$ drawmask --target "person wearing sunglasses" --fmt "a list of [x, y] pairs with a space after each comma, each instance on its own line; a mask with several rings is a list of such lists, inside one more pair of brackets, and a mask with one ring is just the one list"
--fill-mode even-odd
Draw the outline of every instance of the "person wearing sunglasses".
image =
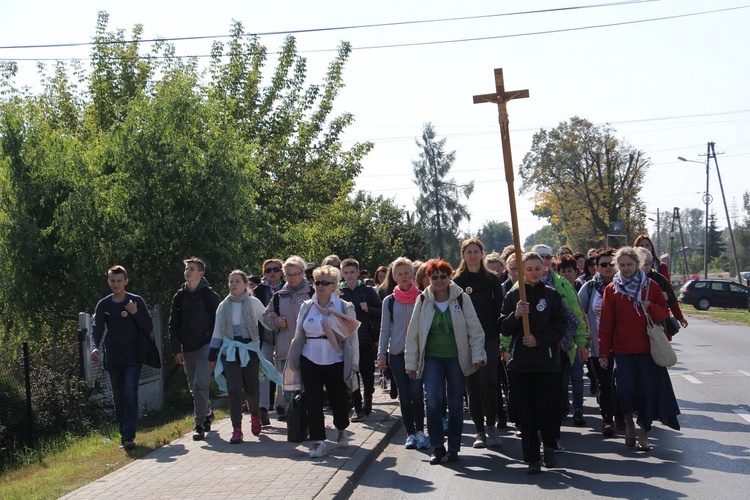
[[[540, 434], [543, 447], [543, 464], [549, 469], [558, 465], [554, 453], [560, 422], [560, 403], [559, 376], [563, 360], [556, 350], [568, 328], [567, 313], [560, 294], [553, 288], [543, 282], [544, 265], [541, 256], [534, 252], [523, 253], [522, 262], [526, 301], [521, 300], [519, 287], [515, 286], [504, 298], [500, 321], [503, 338], [508, 340], [507, 358], [509, 376], [522, 421], [521, 432], [523, 459], [528, 465], [527, 474], [537, 474], [541, 471]], [[528, 315], [531, 335], [524, 335], [522, 315]]]
[[602, 433], [606, 438], [614, 435], [616, 431], [616, 425], [624, 429], [624, 421], [621, 413], [616, 410], [614, 402], [613, 383], [613, 366], [609, 364], [606, 370], [599, 365], [599, 348], [598, 333], [601, 316], [603, 292], [607, 285], [612, 282], [616, 271], [614, 259], [615, 249], [607, 247], [600, 250], [595, 256], [597, 271], [591, 280], [584, 284], [579, 292], [579, 301], [584, 312], [587, 316], [591, 332], [592, 345], [590, 350], [589, 367], [594, 369], [597, 392], [597, 399], [602, 420]]
[[[265, 323], [274, 327], [276, 343], [274, 354], [274, 361], [276, 366], [282, 373], [294, 334], [298, 315], [303, 302], [311, 298], [314, 293], [314, 288], [305, 278], [305, 270], [307, 265], [301, 257], [293, 255], [284, 262], [283, 269], [286, 281], [281, 289], [274, 294], [267, 305], [263, 316]], [[286, 411], [292, 395], [290, 391], [280, 391], [282, 395], [277, 395], [274, 407], [279, 421], [286, 421]]]
[[[430, 446], [434, 449], [429, 464], [438, 465], [447, 454], [449, 462], [458, 462], [463, 424], [463, 397], [466, 377], [481, 369], [487, 363], [487, 354], [484, 347], [485, 335], [470, 298], [460, 287], [451, 281], [453, 270], [449, 263], [440, 259], [427, 263], [426, 272], [430, 279], [430, 284], [418, 298], [407, 331], [405, 354], [405, 367], [407, 375], [412, 379], [422, 379], [425, 387], [427, 424]], [[444, 389], [447, 385], [448, 409], [448, 451], [445, 447], [442, 412]]]
[[357, 333], [359, 325], [353, 304], [338, 298], [339, 269], [330, 265], [323, 265], [313, 270], [315, 294], [301, 306], [297, 320], [294, 338], [291, 343], [284, 372], [284, 389], [290, 391], [304, 390], [306, 395], [305, 403], [308, 416], [309, 436], [314, 442], [309, 454], [311, 459], [326, 456], [329, 446], [326, 442], [325, 418], [323, 413], [324, 387], [333, 413], [333, 423], [338, 431], [337, 446], [347, 446], [348, 440], [345, 431], [349, 424], [347, 395], [353, 391], [359, 369], [359, 339]]
[[[263, 261], [263, 277], [260, 285], [255, 288], [253, 292], [254, 296], [260, 300], [264, 307], [268, 306], [274, 293], [280, 290], [285, 285], [282, 260], [274, 258]], [[274, 409], [271, 404], [272, 394], [275, 394], [275, 402], [282, 402], [283, 398], [280, 387], [271, 387], [271, 380], [265, 379], [260, 382], [260, 410], [261, 422], [263, 426], [270, 426], [269, 411]], [[261, 342], [261, 352], [266, 359], [273, 362], [276, 345], [276, 330], [269, 329], [260, 324]]]

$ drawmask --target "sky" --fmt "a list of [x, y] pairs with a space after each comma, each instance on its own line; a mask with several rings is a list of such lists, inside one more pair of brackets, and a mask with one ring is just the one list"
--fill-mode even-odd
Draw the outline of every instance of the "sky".
[[[488, 221], [511, 222], [496, 105], [472, 103], [472, 95], [494, 93], [494, 68], [503, 68], [506, 90], [528, 89], [531, 97], [508, 102], [519, 226], [522, 241], [547, 222], [532, 215], [531, 193], [518, 194], [521, 181], [516, 171], [530, 147], [533, 134], [577, 116], [616, 128], [616, 136], [644, 152], [651, 161], [642, 195], [650, 218], [671, 218], [673, 208], [704, 208], [707, 142], [713, 142], [733, 226], [742, 219], [742, 194], [750, 188], [750, 56], [750, 0], [668, 0], [634, 1], [561, 0], [539, 1], [420, 0], [371, 2], [319, 0], [273, 2], [239, 1], [49, 1], [1, 2], [0, 7], [0, 59], [19, 61], [18, 83], [38, 87], [37, 60], [78, 58], [87, 63], [90, 47], [6, 48], [10, 46], [89, 42], [94, 34], [98, 10], [110, 13], [109, 28], [130, 32], [135, 24], [143, 24], [143, 39], [227, 35], [233, 20], [241, 21], [247, 33], [295, 31], [299, 50], [308, 60], [308, 83], [320, 83], [341, 39], [354, 46], [344, 73], [345, 87], [336, 102], [334, 113], [352, 112], [356, 121], [344, 134], [345, 148], [358, 141], [371, 141], [376, 145], [365, 161], [355, 187], [394, 199], [398, 205], [412, 211], [419, 192], [413, 181], [412, 161], [418, 159], [417, 139], [425, 122], [432, 122], [447, 151], [457, 151], [451, 175], [459, 184], [475, 180], [475, 192], [465, 201], [472, 218], [461, 227], [474, 235]], [[721, 228], [727, 225], [715, 166], [712, 159], [709, 174], [709, 192]], [[213, 39], [174, 41], [177, 55], [208, 55]], [[273, 53], [281, 46], [284, 35], [262, 34], [259, 40]], [[357, 27], [365, 25], [401, 23], [410, 21], [432, 21], [386, 26]], [[692, 162], [677, 161], [679, 155]]]

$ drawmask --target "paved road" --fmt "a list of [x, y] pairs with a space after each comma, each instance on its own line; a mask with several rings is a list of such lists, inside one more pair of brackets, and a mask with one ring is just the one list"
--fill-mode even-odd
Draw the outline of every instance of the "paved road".
[[600, 433], [601, 423], [593, 396], [586, 397], [585, 410], [588, 426], [575, 428], [569, 419], [563, 423], [562, 438], [567, 451], [558, 455], [559, 467], [535, 476], [525, 474], [525, 464], [521, 463], [520, 439], [508, 434], [500, 448], [489, 450], [473, 450], [471, 446], [474, 428], [467, 416], [460, 462], [451, 465], [429, 466], [429, 453], [403, 449], [404, 431], [395, 434], [391, 442], [360, 478], [352, 498], [361, 499], [381, 498], [394, 499], [428, 495], [432, 498], [579, 498], [592, 495], [619, 498], [746, 498], [750, 463], [750, 327], [721, 325], [692, 317], [690, 327], [677, 335], [674, 342], [679, 358], [678, 365], [669, 370], [681, 410], [682, 431], [676, 432], [660, 424], [655, 425], [651, 437], [654, 449], [647, 453], [625, 447], [622, 433], [615, 438], [603, 438]]

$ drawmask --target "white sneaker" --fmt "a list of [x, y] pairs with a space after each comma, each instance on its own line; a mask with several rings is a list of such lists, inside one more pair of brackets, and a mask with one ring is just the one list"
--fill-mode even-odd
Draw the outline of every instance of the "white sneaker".
[[326, 445], [325, 441], [317, 441], [313, 446], [309, 454], [309, 458], [320, 458], [326, 455], [327, 451], [326, 450]]
[[340, 447], [345, 447], [349, 445], [349, 439], [346, 435], [346, 432], [343, 430], [339, 430], [338, 433], [337, 441], [337, 446]]
[[498, 431], [496, 426], [487, 426], [487, 440], [486, 442], [488, 447], [500, 446], [502, 441], [501, 437], [498, 435]]

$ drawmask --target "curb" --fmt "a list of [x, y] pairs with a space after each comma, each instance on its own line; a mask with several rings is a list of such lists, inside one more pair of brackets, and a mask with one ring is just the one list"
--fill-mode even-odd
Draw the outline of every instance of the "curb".
[[336, 500], [345, 499], [351, 496], [358, 481], [372, 462], [379, 456], [402, 425], [401, 415], [394, 415], [399, 405], [395, 405], [386, 418], [378, 424], [371, 434], [357, 451], [352, 455], [347, 464], [338, 470], [327, 484], [314, 498], [319, 499], [327, 499]]

